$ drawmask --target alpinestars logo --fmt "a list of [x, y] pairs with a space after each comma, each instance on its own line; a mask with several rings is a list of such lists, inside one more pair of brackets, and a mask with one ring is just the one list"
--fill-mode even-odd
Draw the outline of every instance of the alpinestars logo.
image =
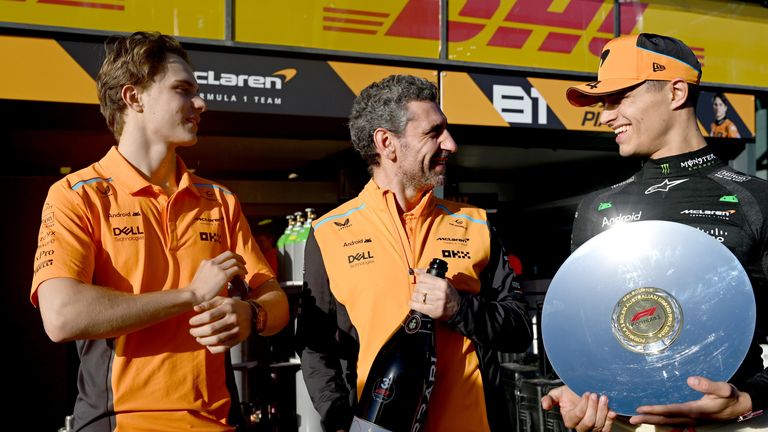
[[645, 194], [650, 194], [656, 192], [664, 192], [668, 191], [673, 187], [688, 180], [689, 179], [685, 179], [670, 181], [666, 179], [662, 183], [649, 187], [645, 192]]
[[467, 251], [445, 250], [442, 250], [442, 257], [445, 258], [471, 259], [470, 253]]
[[630, 215], [626, 215], [620, 214], [614, 217], [610, 218], [605, 217], [603, 218], [602, 227], [611, 226], [617, 223], [624, 223], [628, 222], [637, 221], [642, 218], [642, 211], [634, 212]]

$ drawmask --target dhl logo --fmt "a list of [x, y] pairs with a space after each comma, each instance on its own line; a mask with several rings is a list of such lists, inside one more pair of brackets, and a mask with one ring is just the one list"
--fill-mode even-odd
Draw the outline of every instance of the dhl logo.
[[[121, 11], [125, 10], [124, 0], [115, 0], [111, 1], [97, 0], [86, 1], [66, 0], [37, 0], [36, 3], [41, 4], [45, 4], [76, 7], [87, 8], [101, 9]], [[14, 0], [17, 1], [24, 2], [27, 0]]]
[[[500, 25], [491, 19], [500, 11], [502, 0], [466, 0], [455, 19], [448, 20], [448, 42], [472, 42], [489, 26], [495, 27], [485, 45], [493, 47], [520, 49], [530, 40], [542, 40], [536, 50], [543, 52], [570, 54], [579, 42], [595, 19], [601, 19], [596, 35], [591, 37], [588, 43], [589, 53], [599, 56], [603, 46], [614, 36], [614, 6], [610, 7], [609, 12], [603, 17], [599, 12], [605, 2], [590, 0], [571, 0], [566, 2], [558, 1], [559, 10], [553, 10], [554, 0], [518, 0], [506, 11], [502, 10], [504, 17]], [[323, 7], [323, 30], [327, 31], [433, 40], [438, 41], [440, 37], [440, 2], [435, 0], [409, 0], [393, 20], [390, 12], [382, 11], [329, 7]], [[631, 33], [642, 18], [648, 4], [640, 2], [620, 5], [620, 27], [623, 34]], [[547, 32], [543, 38], [533, 37], [536, 31]], [[692, 48], [702, 60], [703, 48]], [[385, 26], [391, 19], [391, 25]]]

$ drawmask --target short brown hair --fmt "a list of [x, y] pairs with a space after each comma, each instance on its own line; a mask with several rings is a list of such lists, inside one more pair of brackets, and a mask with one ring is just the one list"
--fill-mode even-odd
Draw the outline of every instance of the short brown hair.
[[121, 96], [122, 88], [126, 85], [133, 85], [144, 89], [156, 76], [165, 72], [167, 67], [166, 58], [168, 54], [177, 55], [189, 64], [190, 60], [186, 52], [175, 38], [156, 32], [136, 32], [127, 36], [115, 36], [108, 38], [105, 43], [106, 57], [100, 69], [96, 79], [101, 111], [105, 118], [108, 126], [117, 140], [119, 140], [124, 126], [123, 113], [127, 107]]
[[[700, 93], [700, 87], [695, 84], [688, 83], [688, 95], [686, 100], [683, 106], [692, 108], [696, 110], [697, 105]], [[662, 80], [648, 80], [644, 82], [650, 89], [656, 92], [661, 91], [668, 85], [670, 81]]]

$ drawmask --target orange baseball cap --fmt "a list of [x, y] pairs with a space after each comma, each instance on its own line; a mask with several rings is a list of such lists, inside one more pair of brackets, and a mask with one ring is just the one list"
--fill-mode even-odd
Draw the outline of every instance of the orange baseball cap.
[[597, 81], [591, 82], [568, 88], [566, 94], [567, 99], [572, 105], [580, 107], [588, 106], [600, 102], [600, 97], [623, 90], [649, 80], [664, 80], [669, 81], [680, 78], [692, 84], [699, 84], [702, 72], [700, 63], [691, 49], [681, 41], [675, 38], [647, 33], [622, 36], [608, 42], [602, 50]]

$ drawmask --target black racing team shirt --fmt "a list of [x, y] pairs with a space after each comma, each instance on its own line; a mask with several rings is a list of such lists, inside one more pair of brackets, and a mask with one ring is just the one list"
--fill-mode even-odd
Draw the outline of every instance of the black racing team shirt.
[[639, 171], [626, 181], [588, 195], [580, 203], [575, 217], [571, 245], [572, 252], [589, 239], [617, 223], [647, 220], [662, 220], [682, 223], [696, 228], [714, 237], [727, 247], [741, 263], [749, 277], [755, 294], [757, 315], [755, 335], [746, 358], [731, 380], [740, 390], [749, 393], [753, 401], [753, 410], [764, 409], [768, 403], [768, 371], [763, 367], [761, 343], [766, 344], [768, 301], [768, 182], [734, 170], [716, 156], [709, 147], [696, 151], [666, 158], [647, 161]]

